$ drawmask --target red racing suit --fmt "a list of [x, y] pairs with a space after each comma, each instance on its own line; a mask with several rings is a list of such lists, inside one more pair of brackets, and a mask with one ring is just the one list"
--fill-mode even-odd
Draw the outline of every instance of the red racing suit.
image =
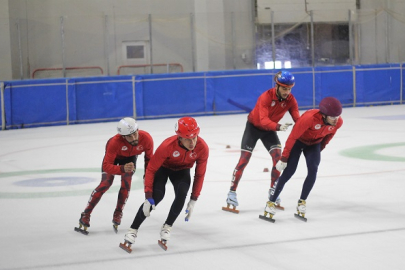
[[336, 125], [337, 126], [325, 125], [322, 115], [318, 109], [313, 109], [305, 112], [296, 123], [291, 132], [287, 140], [281, 157], [281, 161], [285, 162], [289, 159], [290, 152], [296, 141], [298, 140], [307, 145], [313, 145], [321, 142], [321, 149], [322, 151], [325, 147], [334, 136], [338, 129], [343, 125], [343, 120], [340, 116]]
[[197, 200], [200, 194], [202, 188], [206, 170], [209, 153], [209, 149], [205, 141], [200, 137], [198, 137], [196, 145], [192, 151], [188, 150], [181, 146], [177, 134], [164, 140], [160, 146], [156, 149], [155, 153], [149, 163], [145, 177], [145, 185], [144, 189], [146, 198], [152, 198], [153, 192], [154, 176], [158, 169], [162, 166], [165, 168], [176, 171], [192, 168], [196, 163], [192, 192], [191, 195], [191, 200]]
[[276, 94], [276, 86], [266, 91], [260, 95], [255, 106], [248, 116], [248, 121], [258, 128], [263, 130], [267, 130], [278, 131], [281, 125], [277, 123], [283, 118], [283, 117], [288, 110], [295, 123], [299, 119], [300, 115], [299, 116], [298, 104], [294, 96], [291, 93], [286, 100], [279, 100]]
[[110, 138], [106, 145], [106, 150], [104, 158], [102, 164], [102, 170], [108, 174], [119, 175], [124, 174], [124, 164], [114, 165], [114, 161], [117, 159], [122, 159], [127, 158], [131, 156], [136, 156], [141, 154], [145, 151], [144, 157], [145, 169], [145, 173], [147, 167], [150, 160], [153, 155], [153, 140], [151, 136], [148, 132], [142, 130], [138, 130], [139, 137], [138, 138], [138, 146], [133, 146], [124, 138], [120, 134], [116, 134], [114, 137]]

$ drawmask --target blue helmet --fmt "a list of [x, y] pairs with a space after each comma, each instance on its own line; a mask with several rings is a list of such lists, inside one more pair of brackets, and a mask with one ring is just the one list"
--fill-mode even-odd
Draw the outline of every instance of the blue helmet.
[[295, 78], [290, 72], [286, 71], [280, 71], [282, 72], [278, 72], [275, 76], [274, 79], [276, 83], [277, 84], [281, 86], [288, 87], [293, 87], [295, 84]]

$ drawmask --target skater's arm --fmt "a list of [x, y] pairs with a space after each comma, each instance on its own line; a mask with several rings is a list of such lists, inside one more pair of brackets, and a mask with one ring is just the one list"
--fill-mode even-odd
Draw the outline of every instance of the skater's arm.
[[200, 143], [203, 143], [203, 148], [201, 152], [200, 154], [199, 152], [199, 157], [196, 162], [195, 174], [194, 179], [191, 197], [192, 200], [197, 200], [199, 196], [202, 189], [203, 184], [206, 171], [207, 163], [209, 154], [209, 150], [207, 145], [206, 144], [202, 139]]

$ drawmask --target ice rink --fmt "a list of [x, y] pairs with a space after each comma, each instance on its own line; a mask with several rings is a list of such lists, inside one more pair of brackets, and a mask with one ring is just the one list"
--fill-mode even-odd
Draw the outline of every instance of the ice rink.
[[[74, 229], [92, 191], [98, 185], [101, 178], [100, 170], [106, 141], [116, 133], [116, 122], [0, 131], [0, 269], [154, 269], [188, 269], [192, 270], [221, 269], [233, 270], [252, 269], [314, 270], [369, 269], [405, 269], [405, 105], [345, 108], [342, 115], [344, 122], [343, 126], [323, 152], [317, 180], [307, 202], [307, 224], [293, 217], [306, 173], [305, 160], [302, 156], [296, 174], [286, 185], [280, 196], [286, 211], [277, 211], [275, 224], [257, 218], [263, 212], [270, 183], [270, 173], [262, 170], [271, 167], [271, 160], [263, 145], [258, 143], [237, 190], [240, 214], [222, 211], [230, 185], [233, 170], [239, 158], [241, 141], [247, 114], [196, 117], [201, 129], [200, 136], [205, 139], [211, 149], [204, 186], [189, 222], [185, 222], [183, 212], [174, 224], [167, 251], [162, 250], [157, 244], [161, 227], [165, 220], [174, 195], [169, 181], [165, 199], [141, 226], [131, 255], [120, 249], [119, 245], [144, 199], [142, 186], [143, 154], [138, 158], [137, 169], [118, 235], [114, 233], [111, 222], [121, 178], [116, 176], [113, 186], [103, 197], [92, 213], [88, 236], [77, 233]], [[167, 137], [173, 135], [176, 118], [138, 121], [140, 128], [149, 132], [154, 139], [155, 148]], [[286, 141], [289, 131], [278, 133], [282, 144]], [[292, 120], [286, 116], [281, 123]]]

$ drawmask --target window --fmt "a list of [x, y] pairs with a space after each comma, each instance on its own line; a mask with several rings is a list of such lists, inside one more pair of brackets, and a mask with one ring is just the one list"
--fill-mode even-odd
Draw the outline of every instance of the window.
[[135, 65], [148, 64], [149, 60], [149, 45], [148, 41], [123, 41], [122, 43], [122, 47], [123, 63], [131, 65], [131, 64]]

